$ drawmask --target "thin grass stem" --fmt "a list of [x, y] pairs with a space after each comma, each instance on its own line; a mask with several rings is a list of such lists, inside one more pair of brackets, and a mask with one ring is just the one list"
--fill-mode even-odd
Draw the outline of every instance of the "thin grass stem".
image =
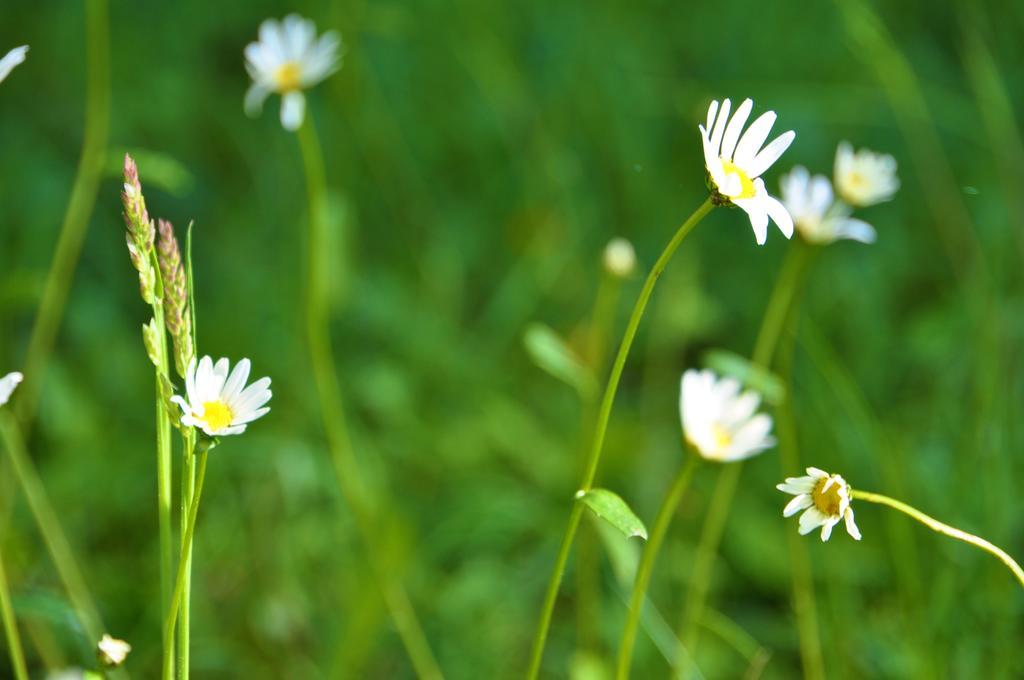
[[[585, 492], [590, 490], [597, 472], [612, 407], [625, 364], [641, 320], [656, 283], [682, 241], [713, 208], [712, 201], [708, 197], [678, 229], [650, 271], [634, 307], [616, 355], [603, 396], [596, 423], [592, 446], [587, 459], [579, 491]], [[526, 677], [532, 680], [538, 676], [555, 603], [572, 545], [582, 514], [582, 504], [575, 499], [548, 585], [532, 647], [531, 655]]]
[[4, 570], [2, 555], [0, 555], [0, 618], [3, 624], [10, 659], [16, 680], [28, 680], [29, 678], [11, 601], [6, 574]]
[[199, 453], [196, 463], [196, 479], [194, 493], [189, 507], [186, 527], [182, 540], [182, 551], [179, 557], [175, 580], [164, 628], [164, 657], [174, 657], [173, 639], [173, 634], [180, 608], [188, 571], [187, 567], [191, 559], [196, 521], [206, 474], [207, 462], [209, 453], [206, 449]]
[[649, 538], [642, 553], [635, 579], [629, 606], [629, 611], [620, 642], [617, 667], [617, 680], [624, 680], [629, 677], [633, 651], [644, 601], [657, 556], [672, 519], [692, 478], [700, 459], [696, 453], [692, 453], [687, 459], [669, 490], [659, 510]]
[[403, 585], [391, 574], [385, 558], [378, 553], [379, 545], [375, 532], [376, 519], [368, 496], [369, 492], [362, 478], [349, 435], [334, 355], [330, 344], [327, 265], [328, 243], [326, 205], [327, 187], [321, 147], [311, 117], [298, 130], [298, 139], [304, 166], [309, 207], [308, 276], [305, 307], [307, 328], [307, 339], [318, 398], [329, 450], [339, 486], [351, 509], [369, 558], [371, 568], [397, 630], [419, 678], [438, 679], [443, 677], [427, 639]]

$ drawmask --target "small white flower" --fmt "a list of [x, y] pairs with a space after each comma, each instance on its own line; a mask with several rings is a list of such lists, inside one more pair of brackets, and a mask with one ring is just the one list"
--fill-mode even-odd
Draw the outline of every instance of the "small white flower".
[[793, 219], [797, 230], [809, 243], [828, 244], [840, 239], [850, 239], [866, 243], [875, 242], [876, 232], [870, 224], [850, 217], [850, 207], [843, 202], [834, 200], [832, 185], [824, 175], [811, 176], [806, 168], [798, 166], [781, 179], [781, 194], [782, 200]]
[[0, 406], [5, 405], [8, 401], [15, 388], [23, 381], [23, 375], [19, 372], [12, 372], [0, 379]]
[[122, 640], [114, 638], [108, 634], [105, 633], [97, 645], [97, 653], [102, 665], [110, 667], [117, 667], [123, 664], [132, 648], [130, 644]]
[[0, 83], [4, 80], [16, 66], [24, 62], [29, 48], [28, 44], [10, 50], [7, 54], [0, 59]]
[[341, 38], [336, 32], [327, 32], [317, 40], [314, 22], [291, 13], [280, 22], [270, 19], [264, 21], [259, 28], [259, 40], [245, 47], [246, 68], [253, 81], [245, 97], [245, 110], [250, 116], [258, 115], [266, 98], [276, 92], [282, 96], [281, 121], [284, 128], [293, 131], [301, 126], [305, 113], [305, 99], [302, 91], [316, 85], [339, 68]]
[[684, 373], [681, 384], [680, 411], [685, 438], [706, 459], [722, 462], [730, 462], [748, 458], [774, 445], [775, 441], [770, 435], [772, 420], [770, 416], [757, 412], [761, 397], [754, 391], [746, 391], [740, 394], [740, 382], [733, 378], [720, 379], [710, 370], [697, 371], [691, 369]]
[[855, 152], [849, 143], [843, 141], [838, 147], [835, 161], [834, 180], [837, 191], [843, 200], [856, 207], [864, 207], [890, 200], [901, 185], [896, 173], [897, 165], [895, 159], [890, 155], [878, 154], [866, 149]]
[[754, 104], [749, 98], [744, 101], [729, 119], [731, 100], [725, 99], [719, 108], [719, 101], [712, 101], [708, 111], [706, 126], [699, 126], [702, 138], [706, 167], [718, 195], [727, 201], [740, 207], [748, 214], [758, 244], [765, 244], [769, 217], [776, 223], [787, 239], [793, 234], [793, 221], [781, 202], [769, 195], [760, 176], [772, 166], [795, 139], [795, 132], [787, 131], [762, 148], [776, 119], [775, 111], [767, 111], [759, 117], [740, 135]]
[[606, 270], [614, 276], [621, 278], [629, 277], [636, 265], [636, 257], [633, 245], [626, 238], [615, 237], [606, 246], [603, 255], [603, 263]]
[[229, 374], [230, 365], [228, 359], [222, 358], [214, 364], [209, 356], [205, 356], [197, 362], [194, 358], [186, 373], [186, 399], [176, 394], [171, 400], [183, 409], [181, 423], [186, 426], [200, 427], [208, 436], [238, 435], [246, 430], [246, 424], [265, 415], [271, 408], [264, 406], [271, 399], [270, 378], [264, 377], [245, 388], [251, 366], [249, 359], [242, 359]]
[[807, 470], [807, 476], [786, 478], [785, 482], [777, 485], [776, 489], [796, 496], [784, 507], [783, 516], [787, 518], [805, 509], [799, 520], [799, 534], [805, 535], [822, 526], [821, 537], [822, 541], [827, 541], [831, 534], [833, 527], [841, 521], [845, 521], [847, 532], [856, 540], [861, 540], [861, 534], [855, 523], [850, 500], [850, 487], [840, 475], [830, 475], [824, 471], [810, 466]]

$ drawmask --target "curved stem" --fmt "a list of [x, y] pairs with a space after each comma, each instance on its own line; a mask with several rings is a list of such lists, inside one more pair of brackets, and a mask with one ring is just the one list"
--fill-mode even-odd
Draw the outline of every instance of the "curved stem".
[[[718, 477], [698, 544], [693, 573], [687, 595], [681, 638], [690, 653], [694, 652], [714, 562], [723, 533], [727, 517], [744, 464], [740, 462], [724, 466]], [[803, 276], [811, 249], [801, 240], [797, 239], [790, 247], [770, 296], [755, 345], [752, 363], [763, 368], [769, 369], [794, 298]]]
[[[619, 346], [600, 406], [592, 446], [586, 462], [582, 482], [577, 488], [584, 493], [590, 490], [596, 475], [612, 407], [620, 379], [641, 319], [656, 283], [673, 255], [683, 240], [692, 230], [714, 207], [709, 197], [678, 229], [649, 273], [631, 314], [627, 327]], [[527, 673], [527, 678], [534, 679], [538, 675], [555, 602], [564, 572], [571, 546], [582, 515], [582, 506], [576, 499], [549, 582], [532, 648], [530, 664]]]
[[173, 657], [173, 633], [175, 628], [181, 600], [192, 552], [194, 532], [206, 473], [208, 451], [202, 451], [198, 456], [195, 488], [188, 514], [188, 519], [186, 529], [182, 539], [183, 548], [179, 558], [173, 592], [170, 599], [169, 606], [164, 628], [164, 658]]
[[974, 535], [943, 523], [902, 502], [880, 494], [852, 489], [851, 498], [883, 505], [893, 508], [909, 516], [933, 530], [939, 533], [975, 546], [995, 556], [1007, 566], [1020, 583], [1024, 587], [1024, 571], [1018, 563], [1003, 550], [986, 540]]
[[69, 598], [91, 646], [98, 641], [103, 627], [96, 607], [73, 555], [70, 545], [62, 529], [40, 479], [25, 449], [23, 440], [14, 419], [6, 412], [0, 415], [0, 431], [7, 451], [13, 464], [13, 469]]
[[106, 0], [85, 0], [86, 85], [86, 98], [83, 146], [52, 262], [45, 283], [37, 315], [31, 333], [24, 366], [26, 378], [19, 401], [18, 415], [23, 426], [27, 428], [33, 420], [48, 362], [63, 313], [88, 224], [95, 202], [101, 177], [108, 136], [110, 103], [109, 26]]
[[3, 624], [9, 655], [16, 680], [28, 680], [29, 678], [22, 648], [11, 603], [7, 580], [3, 565], [2, 555], [0, 555], [0, 618]]
[[632, 656], [641, 613], [646, 593], [657, 556], [672, 519], [696, 468], [699, 458], [696, 454], [691, 454], [680, 471], [667, 494], [658, 513], [649, 539], [643, 551], [635, 579], [630, 602], [628, 615], [620, 642], [617, 675], [618, 680], [624, 680], [629, 677]]
[[307, 339], [324, 429], [340, 489], [350, 505], [370, 562], [370, 566], [400, 637], [419, 677], [435, 679], [443, 677], [404, 587], [390, 573], [385, 559], [377, 553], [378, 543], [374, 528], [375, 520], [349, 436], [329, 331], [327, 262], [328, 252], [326, 209], [327, 188], [321, 148], [311, 119], [307, 119], [297, 133], [305, 172], [309, 208], [308, 271], [306, 306]]

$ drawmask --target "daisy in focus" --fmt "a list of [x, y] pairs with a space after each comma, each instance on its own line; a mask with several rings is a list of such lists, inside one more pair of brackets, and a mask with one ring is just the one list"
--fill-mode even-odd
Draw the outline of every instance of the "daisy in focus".
[[762, 114], [743, 132], [753, 106], [752, 100], [745, 99], [730, 118], [731, 100], [725, 99], [720, 106], [718, 101], [713, 101], [709, 108], [705, 127], [700, 125], [706, 168], [712, 185], [712, 201], [719, 205], [737, 205], [748, 214], [758, 245], [766, 243], [769, 217], [788, 239], [793, 234], [793, 221], [783, 204], [777, 199], [769, 195], [760, 176], [778, 160], [795, 138], [795, 132], [789, 130], [764, 146], [776, 118], [775, 112], [769, 111]]
[[16, 66], [24, 62], [29, 48], [28, 44], [14, 48], [0, 59], [0, 83], [4, 80]]
[[280, 22], [270, 19], [264, 21], [259, 28], [259, 40], [248, 45], [244, 51], [247, 71], [254, 82], [245, 95], [245, 111], [252, 116], [258, 115], [266, 98], [272, 93], [280, 94], [282, 98], [280, 118], [284, 128], [293, 132], [301, 126], [305, 115], [305, 98], [302, 91], [316, 85], [339, 68], [341, 40], [336, 32], [328, 32], [317, 39], [314, 22], [291, 13]]
[[897, 165], [895, 159], [891, 155], [881, 154], [865, 149], [854, 152], [853, 148], [848, 142], [841, 142], [837, 150], [834, 171], [834, 180], [837, 192], [843, 200], [855, 207], [866, 207], [890, 200], [901, 185], [896, 173]]
[[831, 534], [833, 527], [841, 521], [845, 521], [846, 531], [856, 540], [861, 540], [861, 534], [855, 523], [850, 498], [850, 487], [840, 475], [830, 475], [825, 471], [809, 466], [806, 476], [786, 478], [785, 482], [777, 485], [776, 489], [796, 496], [784, 507], [783, 516], [789, 517], [804, 509], [799, 519], [799, 534], [805, 535], [821, 526], [821, 541], [827, 541]]
[[239, 434], [245, 431], [247, 424], [265, 415], [271, 409], [265, 406], [272, 396], [270, 389], [271, 380], [266, 376], [245, 387], [251, 367], [249, 359], [241, 359], [231, 372], [228, 359], [223, 358], [214, 363], [209, 356], [205, 356], [197, 363], [194, 359], [186, 372], [186, 399], [179, 395], [172, 396], [172, 401], [180, 406], [183, 412], [181, 420], [182, 425], [199, 428], [211, 437]]
[[866, 222], [850, 217], [852, 210], [848, 204], [835, 200], [831, 182], [823, 175], [811, 176], [806, 168], [798, 166], [781, 179], [781, 197], [795, 224], [796, 229], [809, 243], [828, 244], [840, 239], [849, 239], [872, 244], [876, 238], [875, 229]]
[[12, 372], [0, 379], [0, 406], [5, 405], [18, 384], [22, 383], [23, 375], [19, 372]]
[[733, 378], [719, 378], [710, 370], [699, 371], [691, 369], [684, 373], [681, 384], [680, 409], [683, 431], [687, 442], [694, 447], [703, 458], [719, 462], [733, 462], [751, 457], [775, 444], [775, 440], [770, 435], [772, 420], [770, 416], [756, 412], [761, 400], [758, 394], [750, 390], [740, 393], [740, 382]]

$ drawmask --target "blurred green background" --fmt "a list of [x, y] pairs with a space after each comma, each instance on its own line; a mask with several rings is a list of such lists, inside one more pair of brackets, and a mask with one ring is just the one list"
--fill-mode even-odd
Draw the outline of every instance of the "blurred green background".
[[[257, 121], [245, 118], [242, 50], [265, 18], [297, 11], [344, 35], [345, 67], [309, 94], [309, 111], [324, 143], [332, 210], [333, 338], [358, 456], [391, 520], [377, 543], [403, 577], [444, 671], [452, 678], [521, 677], [550, 570], [580, 472], [581, 406], [575, 392], [537, 368], [523, 348], [522, 334], [533, 321], [548, 324], [582, 350], [601, 275], [600, 251], [613, 235], [631, 238], [645, 271], [683, 218], [706, 197], [698, 125], [711, 98], [754, 98], [756, 112], [773, 108], [797, 141], [765, 178], [771, 191], [792, 164], [830, 174], [835, 145], [843, 139], [896, 156], [904, 185], [894, 201], [859, 213], [879, 230], [877, 245], [842, 243], [821, 250], [808, 276], [792, 364], [801, 461], [843, 474], [856, 487], [888, 493], [1024, 556], [1024, 521], [1015, 494], [1022, 472], [1021, 259], [1024, 255], [1024, 149], [1020, 141], [1022, 3], [782, 3], [401, 1], [214, 4], [210, 2], [110, 3], [111, 115], [106, 167], [28, 444], [111, 632], [135, 646], [127, 667], [135, 677], [156, 677], [160, 653], [152, 378], [138, 329], [149, 318], [124, 248], [118, 173], [124, 151], [136, 153], [150, 211], [183, 227], [194, 218], [200, 353], [252, 358], [255, 374], [273, 377], [272, 413], [212, 453], [198, 532], [193, 595], [193, 667], [196, 678], [412, 677], [411, 667], [371, 581], [357, 534], [328, 462], [302, 331], [305, 191], [297, 142], [278, 123], [276, 97]], [[1021, 677], [1024, 606], [1018, 585], [998, 561], [874, 506], [856, 506], [864, 540], [808, 538], [828, 677]], [[748, 355], [788, 242], [774, 229], [759, 249], [742, 211], [716, 210], [685, 243], [657, 288], [623, 381], [599, 478], [650, 522], [683, 457], [677, 407], [679, 375], [714, 347]], [[5, 6], [0, 49], [30, 43], [29, 59], [0, 86], [0, 373], [20, 368], [82, 147], [87, 38], [81, 2], [20, 3]], [[715, 570], [710, 601], [719, 633], [704, 632], [695, 662], [706, 678], [741, 678], [759, 647], [770, 653], [762, 678], [801, 676], [787, 548], [778, 452], [770, 450], [747, 465]], [[0, 469], [0, 544], [33, 670], [91, 663], [45, 548], [6, 466]], [[601, 566], [595, 639], [580, 643], [574, 561], [564, 581], [543, 667], [547, 677], [596, 678], [614, 656], [628, 598], [588, 520], [583, 533]], [[671, 628], [677, 623], [715, 470], [704, 466], [679, 512], [655, 570], [650, 597]], [[636, 677], [665, 677], [669, 663], [642, 631], [633, 668]], [[640, 271], [622, 286], [613, 346], [643, 278]]]

